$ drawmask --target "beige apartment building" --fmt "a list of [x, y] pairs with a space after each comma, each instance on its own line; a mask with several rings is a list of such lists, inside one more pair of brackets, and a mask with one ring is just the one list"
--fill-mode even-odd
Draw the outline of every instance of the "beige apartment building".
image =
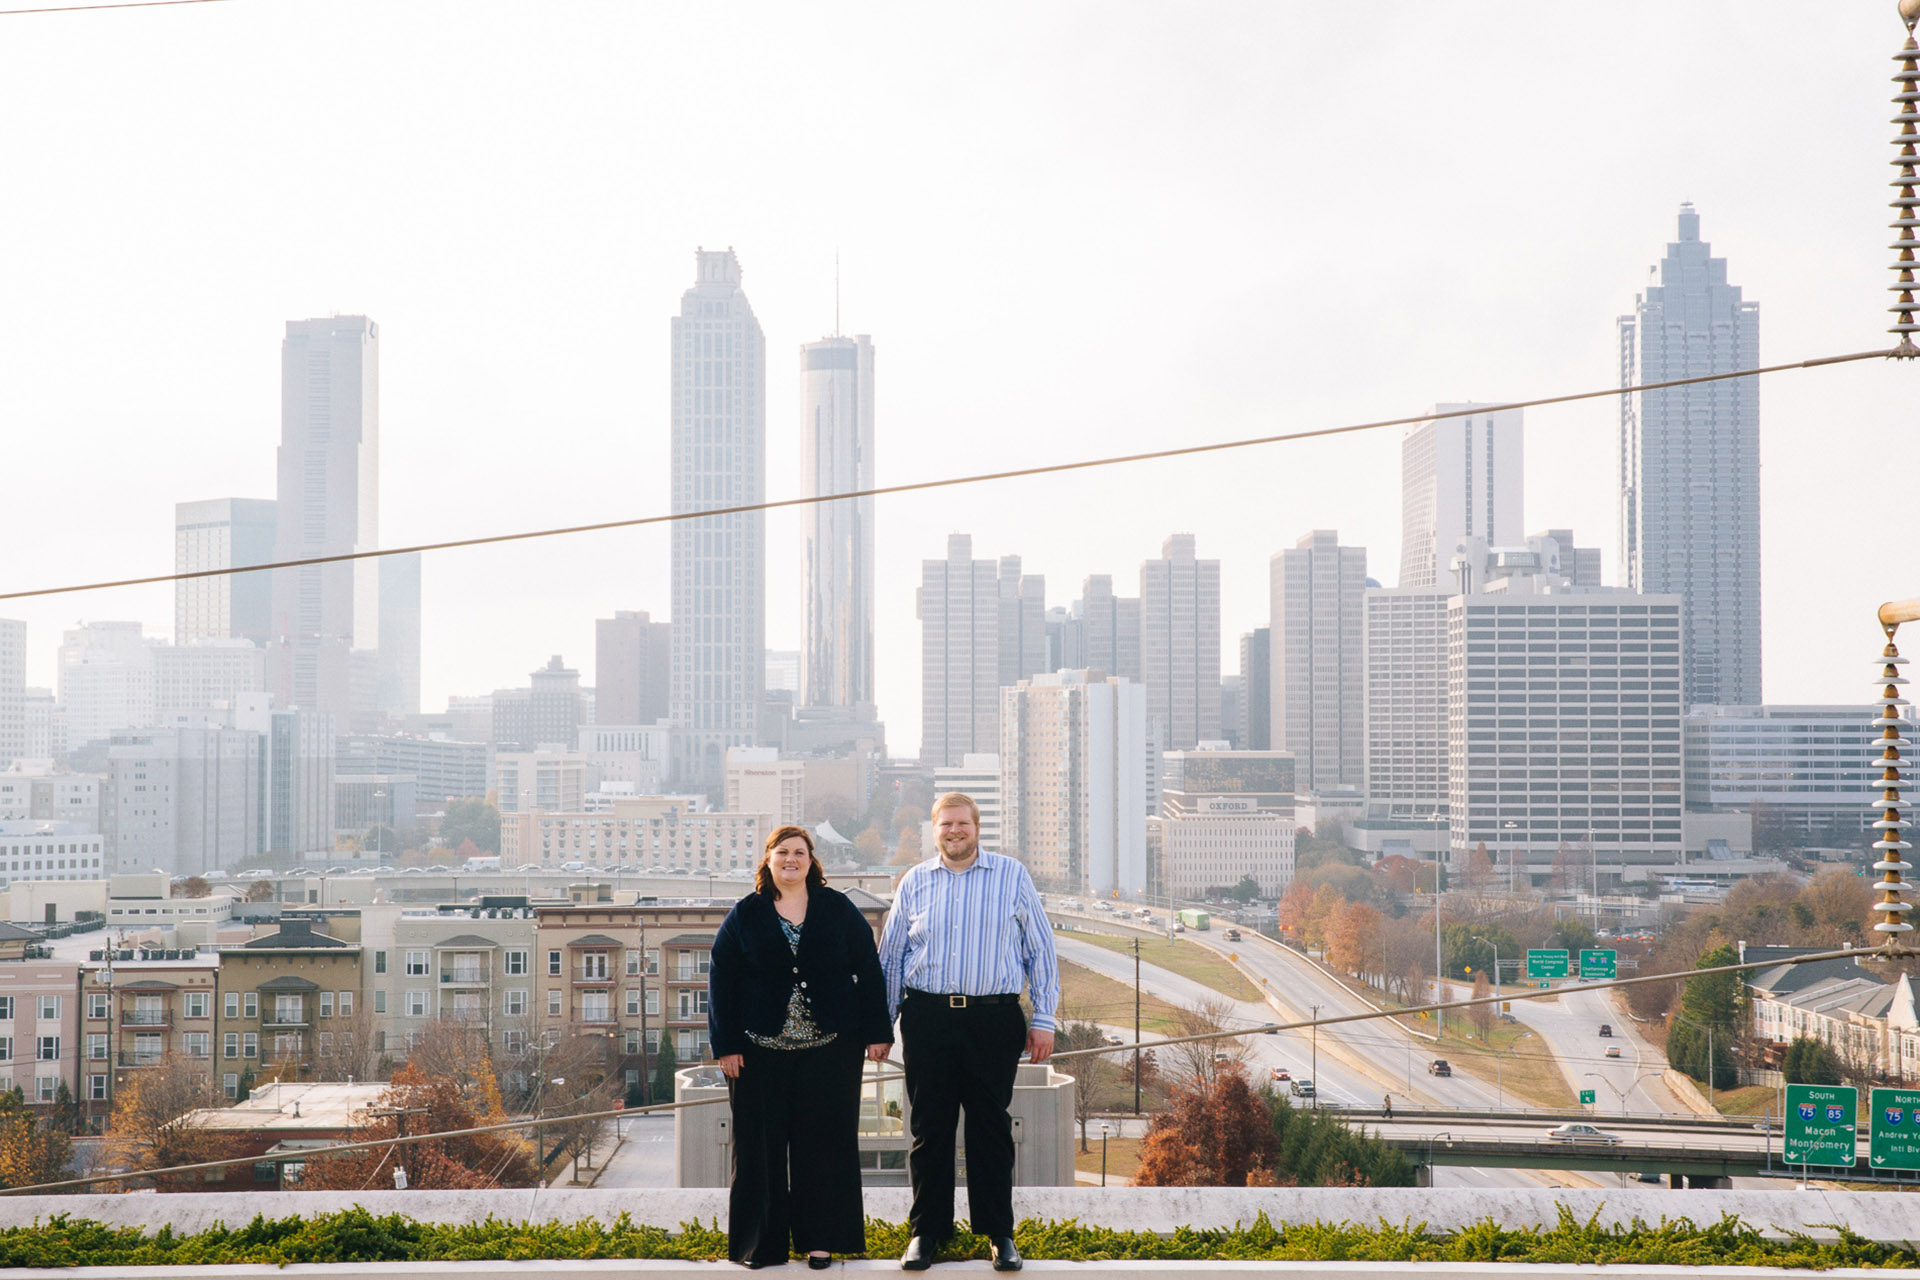
[[194, 949], [127, 948], [99, 951], [79, 968], [75, 999], [81, 1018], [75, 1094], [90, 1125], [110, 1113], [113, 1096], [141, 1071], [156, 1068], [168, 1057], [188, 1060], [211, 1076], [215, 1066], [215, 1029], [219, 960], [215, 954]]
[[290, 1078], [340, 1079], [371, 1076], [377, 1064], [371, 1041], [371, 1023], [363, 1004], [362, 946], [317, 931], [309, 917], [287, 916], [276, 931], [220, 952], [216, 1030], [219, 1084], [227, 1097], [237, 1097], [247, 1078], [271, 1069]]

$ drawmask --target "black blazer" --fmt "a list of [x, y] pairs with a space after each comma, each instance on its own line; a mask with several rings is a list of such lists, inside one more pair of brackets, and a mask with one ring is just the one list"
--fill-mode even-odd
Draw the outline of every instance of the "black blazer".
[[712, 1055], [718, 1057], [744, 1052], [749, 1043], [746, 1032], [772, 1037], [784, 1028], [794, 984], [801, 984], [817, 1026], [840, 1037], [854, 1037], [861, 1045], [892, 1042], [893, 1032], [887, 1009], [886, 988], [871, 924], [842, 892], [820, 886], [810, 886], [808, 910], [797, 955], [787, 942], [772, 897], [754, 893], [738, 901], [718, 930], [711, 951], [708, 1024]]

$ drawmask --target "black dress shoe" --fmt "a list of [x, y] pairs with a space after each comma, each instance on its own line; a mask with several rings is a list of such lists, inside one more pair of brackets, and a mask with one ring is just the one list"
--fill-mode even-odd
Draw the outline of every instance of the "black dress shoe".
[[933, 1263], [938, 1249], [937, 1244], [917, 1235], [910, 1238], [901, 1257], [901, 1269], [911, 1271], [927, 1270]]
[[809, 1269], [820, 1270], [827, 1269], [831, 1264], [831, 1255], [822, 1255], [818, 1256], [808, 1255], [807, 1262]]
[[990, 1240], [994, 1270], [1008, 1272], [1022, 1270], [1023, 1260], [1011, 1237], [995, 1237]]

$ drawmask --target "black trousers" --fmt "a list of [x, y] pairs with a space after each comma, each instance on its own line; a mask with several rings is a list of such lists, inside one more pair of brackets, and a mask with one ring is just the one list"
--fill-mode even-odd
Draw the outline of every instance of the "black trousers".
[[1012, 1184], [1015, 1154], [1009, 1110], [1019, 1057], [1025, 1046], [1027, 1024], [1017, 1002], [949, 1009], [941, 1000], [909, 995], [901, 1004], [900, 1023], [912, 1141], [909, 1156], [912, 1197], [910, 1224], [913, 1233], [935, 1243], [948, 1239], [954, 1232], [955, 1137], [960, 1112], [964, 1110], [971, 1230], [984, 1236], [1013, 1235]]
[[794, 1252], [864, 1253], [866, 1247], [858, 1142], [858, 1113], [864, 1047], [845, 1033], [827, 1045], [812, 1049], [772, 1050], [748, 1045], [741, 1074], [729, 1082], [733, 1129], [733, 1172], [729, 1217], [729, 1256], [735, 1262], [783, 1263]]

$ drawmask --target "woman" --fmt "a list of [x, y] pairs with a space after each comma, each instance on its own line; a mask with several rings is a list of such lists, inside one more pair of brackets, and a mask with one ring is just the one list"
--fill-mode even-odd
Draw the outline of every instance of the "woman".
[[751, 1268], [785, 1264], [792, 1250], [806, 1252], [811, 1268], [825, 1269], [831, 1252], [862, 1253], [865, 1248], [858, 1142], [858, 1113], [863, 1049], [867, 1060], [885, 1060], [893, 1044], [873, 927], [846, 896], [829, 888], [806, 830], [785, 825], [772, 832], [755, 876], [755, 891], [736, 904], [714, 938], [709, 979], [710, 1046], [729, 1084], [733, 1121], [733, 1180], [730, 1199], [729, 1250], [731, 1260]]

